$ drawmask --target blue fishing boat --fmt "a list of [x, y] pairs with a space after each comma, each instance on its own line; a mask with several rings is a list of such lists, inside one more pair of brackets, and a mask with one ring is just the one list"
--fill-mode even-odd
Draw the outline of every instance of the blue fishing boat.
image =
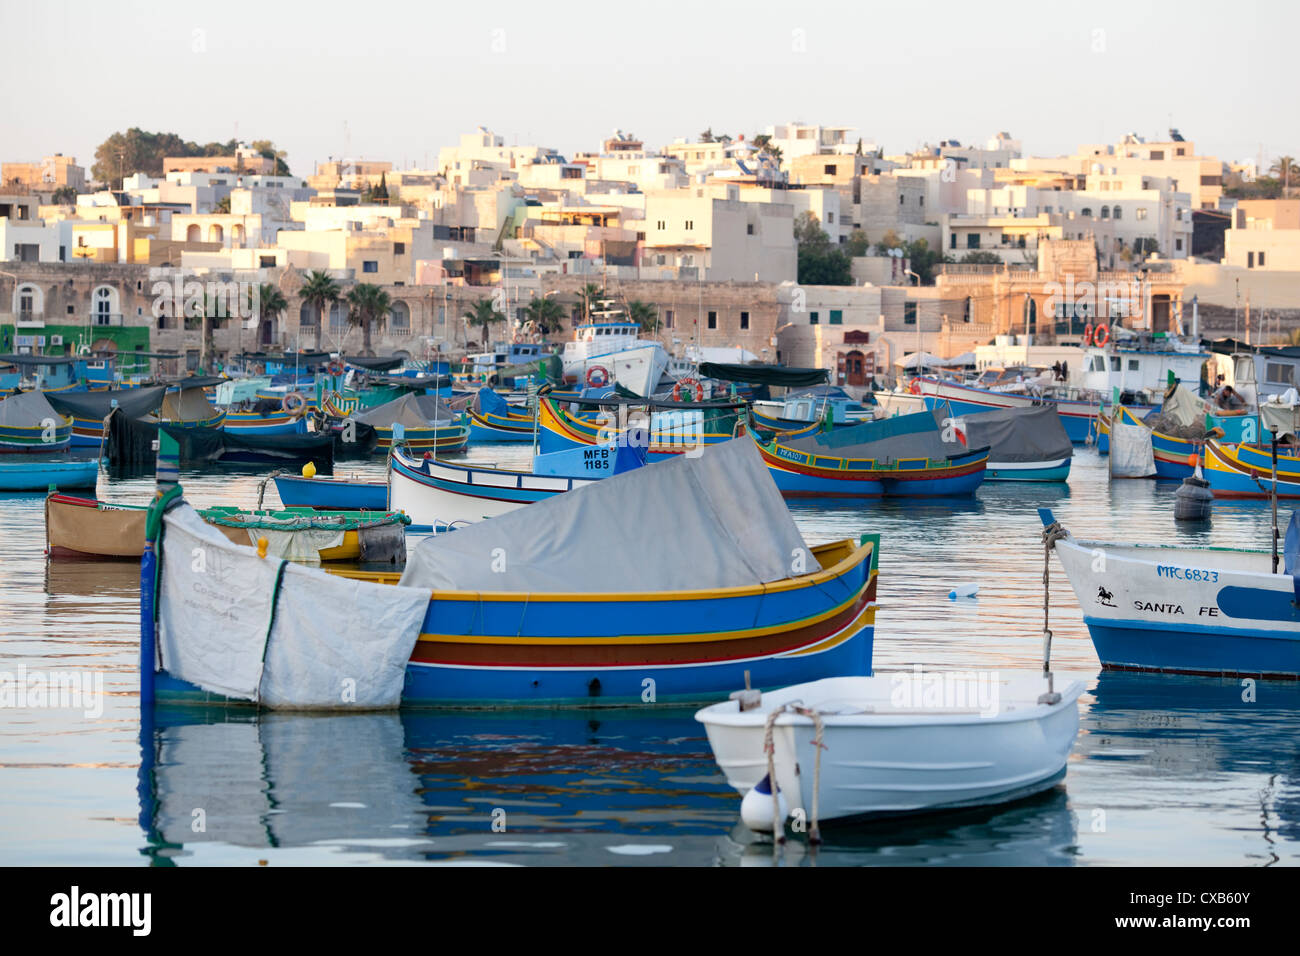
[[970, 448], [987, 447], [990, 451], [985, 481], [1008, 481], [1063, 482], [1067, 480], [1072, 462], [1073, 446], [1058, 414], [1049, 406], [997, 409], [957, 417], [942, 412], [936, 413], [959, 424]]
[[73, 424], [71, 419], [56, 411], [43, 392], [35, 391], [21, 393], [0, 399], [0, 453], [50, 454], [68, 448], [71, 441]]
[[989, 448], [968, 449], [957, 429], [948, 440], [935, 413], [928, 411], [830, 430], [791, 440], [777, 438], [759, 447], [761, 454], [783, 496], [807, 498], [876, 497], [939, 497], [972, 495], [984, 479], [989, 458]]
[[[368, 709], [397, 706], [612, 706], [718, 700], [747, 681], [762, 689], [830, 675], [870, 673], [879, 539], [873, 535], [811, 547], [804, 542], [749, 439], [741, 439], [651, 468], [640, 468], [419, 544], [400, 577], [353, 570], [336, 574], [259, 558], [254, 550], [234, 545], [200, 519], [173, 487], [154, 502], [141, 569], [141, 702], [146, 709], [163, 700], [211, 703], [251, 702], [266, 707]], [[204, 548], [206, 568], [194, 569], [195, 547]], [[210, 568], [220, 567], [222, 588], [213, 590]]]
[[525, 409], [518, 409], [510, 405], [492, 388], [484, 386], [476, 390], [472, 403], [466, 411], [469, 419], [469, 443], [492, 443], [507, 442], [516, 443], [533, 442], [536, 433], [534, 416]]
[[304, 507], [335, 510], [387, 510], [388, 486], [386, 482], [381, 482], [317, 476], [313, 472], [311, 476], [297, 475], [276, 475], [274, 480], [281, 503], [287, 507]]
[[407, 513], [418, 526], [474, 522], [493, 517], [644, 465], [644, 449], [618, 444], [577, 448], [535, 456], [530, 472], [448, 462], [428, 457], [420, 459], [396, 447], [391, 456], [389, 483], [391, 508]]
[[1053, 534], [1051, 547], [1060, 560], [1081, 607], [1099, 659], [1105, 668], [1163, 671], [1179, 673], [1300, 678], [1300, 580], [1292, 575], [1300, 572], [1300, 530], [1293, 526], [1287, 535], [1286, 573], [1272, 572], [1270, 551], [1220, 548], [1206, 549], [1076, 540], [1058, 524], [1049, 509], [1039, 509], [1040, 519]]
[[63, 414], [72, 417], [71, 447], [99, 448], [104, 441], [104, 422], [116, 408], [132, 420], [154, 415], [159, 411], [166, 390], [165, 386], [108, 389], [83, 392], [60, 392], [47, 395], [51, 405]]
[[586, 398], [581, 401], [601, 412], [589, 418], [568, 411], [550, 396], [540, 398], [538, 426], [539, 448], [544, 453], [614, 442], [647, 445], [647, 459], [652, 462], [666, 460], [712, 445], [728, 442], [744, 428], [746, 405], [734, 402], [711, 402], [703, 405], [684, 402], [660, 402], [611, 396], [603, 398]]
[[71, 460], [43, 461], [0, 462], [0, 491], [27, 492], [45, 492], [53, 487], [60, 490], [94, 488], [97, 482], [100, 463], [96, 458], [88, 461]]

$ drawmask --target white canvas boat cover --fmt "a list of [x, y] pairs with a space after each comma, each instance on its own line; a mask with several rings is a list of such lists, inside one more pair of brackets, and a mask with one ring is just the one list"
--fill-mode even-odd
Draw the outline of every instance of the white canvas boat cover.
[[1073, 446], [1055, 407], [1051, 405], [1005, 408], [965, 415], [959, 419], [965, 426], [968, 447], [973, 448], [988, 447], [990, 462], [1036, 462], [1055, 461], [1072, 457]]
[[415, 645], [428, 603], [428, 592], [348, 580], [273, 558], [260, 559], [254, 549], [235, 545], [185, 503], [165, 515], [159, 602], [158, 641], [160, 665], [172, 675], [216, 694], [259, 702], [268, 707], [294, 709], [376, 709], [398, 706], [409, 655]]
[[1156, 475], [1152, 441], [1152, 432], [1143, 425], [1119, 424], [1112, 422], [1109, 443], [1110, 473], [1113, 477], [1128, 478], [1142, 478]]
[[406, 587], [436, 590], [535, 592], [635, 592], [685, 590], [755, 585], [818, 570], [819, 566], [799, 532], [751, 438], [745, 437], [706, 447], [698, 457], [681, 456], [609, 478], [421, 543], [409, 559], [400, 583]]
[[1164, 398], [1160, 412], [1161, 418], [1171, 421], [1183, 428], [1204, 423], [1204, 404], [1181, 384], [1177, 384]]
[[1292, 405], [1279, 402], [1269, 401], [1260, 404], [1259, 410], [1263, 429], [1276, 436], [1280, 442], [1291, 436], [1300, 435], [1300, 405]]
[[453, 417], [450, 412], [436, 396], [428, 395], [407, 394], [399, 398], [351, 416], [354, 421], [378, 427], [390, 427], [395, 424], [400, 424], [406, 427], [428, 427], [432, 423], [451, 423]]
[[57, 425], [64, 423], [64, 416], [55, 410], [41, 391], [28, 391], [17, 395], [13, 395], [0, 401], [0, 425], [33, 428], [41, 427], [44, 421], [49, 420]]

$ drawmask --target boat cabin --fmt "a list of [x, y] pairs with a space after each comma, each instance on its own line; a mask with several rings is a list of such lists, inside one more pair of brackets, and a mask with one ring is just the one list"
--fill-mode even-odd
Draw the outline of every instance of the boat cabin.
[[1154, 396], [1162, 395], [1168, 384], [1168, 376], [1172, 372], [1179, 382], [1194, 392], [1199, 388], [1203, 367], [1210, 355], [1197, 344], [1188, 343], [1164, 334], [1154, 336], [1121, 340], [1117, 338], [1102, 347], [1091, 346], [1083, 349], [1083, 385], [1087, 389], [1108, 395], [1116, 388], [1131, 393], [1146, 392]]

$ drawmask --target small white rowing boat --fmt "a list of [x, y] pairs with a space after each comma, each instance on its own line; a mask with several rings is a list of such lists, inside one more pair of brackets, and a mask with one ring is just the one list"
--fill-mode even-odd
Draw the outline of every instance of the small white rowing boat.
[[[780, 796], [780, 817], [811, 822], [922, 812], [1005, 802], [1047, 789], [1061, 779], [1078, 730], [1077, 699], [1084, 689], [1082, 681], [1065, 679], [1053, 690], [1042, 672], [922, 672], [917, 671], [891, 675], [831, 678], [795, 685], [760, 695], [758, 691], [741, 691], [730, 700], [703, 708], [694, 716], [704, 725], [716, 760], [731, 785], [744, 795], [741, 818], [752, 830], [772, 832], [774, 816], [765, 739], [771, 719], [774, 769]], [[824, 748], [819, 756], [814, 745], [820, 731]]]

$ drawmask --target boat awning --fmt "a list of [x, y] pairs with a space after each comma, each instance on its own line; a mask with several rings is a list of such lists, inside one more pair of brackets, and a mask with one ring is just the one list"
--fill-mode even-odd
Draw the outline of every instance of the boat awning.
[[403, 356], [345, 356], [341, 359], [345, 364], [372, 371], [381, 372], [394, 370], [400, 368], [408, 359]]
[[0, 365], [27, 366], [59, 366], [72, 364], [79, 360], [74, 356], [53, 356], [14, 354], [2, 354], [0, 358]]
[[1295, 406], [1274, 402], [1264, 402], [1259, 405], [1259, 410], [1262, 427], [1273, 435], [1280, 441], [1295, 437], [1300, 436], [1300, 406]]
[[231, 380], [221, 376], [190, 376], [183, 378], [163, 381], [169, 387], [184, 390], [209, 388]]
[[829, 371], [825, 369], [791, 367], [759, 364], [754, 365], [704, 362], [699, 365], [699, 371], [702, 376], [724, 381], [783, 387], [801, 387], [822, 384], [829, 381]]

